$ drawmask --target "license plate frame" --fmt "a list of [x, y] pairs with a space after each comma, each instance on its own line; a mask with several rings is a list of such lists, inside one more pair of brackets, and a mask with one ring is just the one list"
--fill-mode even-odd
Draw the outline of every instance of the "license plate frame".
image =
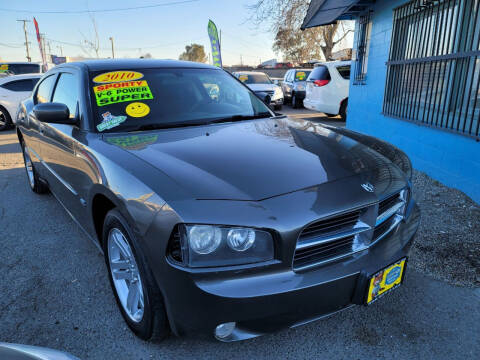
[[398, 287], [403, 283], [404, 279], [407, 262], [407, 257], [404, 257], [378, 271], [378, 272], [368, 277], [367, 288], [365, 299], [365, 304], [370, 305], [377, 301], [380, 298], [389, 293]]

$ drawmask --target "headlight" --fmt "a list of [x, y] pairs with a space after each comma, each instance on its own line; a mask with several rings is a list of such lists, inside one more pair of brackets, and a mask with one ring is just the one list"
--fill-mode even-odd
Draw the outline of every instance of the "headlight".
[[221, 230], [212, 226], [198, 225], [200, 226], [193, 226], [188, 229], [188, 242], [191, 249], [198, 254], [208, 254], [216, 250], [220, 244], [221, 240]]
[[252, 228], [204, 225], [179, 225], [179, 237], [176, 241], [180, 241], [179, 247], [171, 244], [174, 248], [181, 248], [181, 259], [178, 259], [185, 265], [189, 267], [206, 267], [240, 265], [268, 261], [273, 259], [274, 255], [274, 249], [272, 236], [269, 232]]

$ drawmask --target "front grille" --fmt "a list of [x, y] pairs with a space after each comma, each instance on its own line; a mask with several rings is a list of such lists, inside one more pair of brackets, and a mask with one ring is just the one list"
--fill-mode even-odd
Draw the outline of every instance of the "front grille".
[[408, 198], [408, 188], [382, 199], [378, 204], [370, 205], [313, 222], [304, 228], [298, 238], [292, 264], [294, 272], [303, 270], [347, 257], [366, 249], [377, 241], [381, 239], [396, 228], [403, 218]]
[[350, 253], [352, 250], [354, 240], [354, 236], [348, 236], [348, 237], [333, 241], [319, 244], [319, 245], [297, 250], [295, 251], [294, 268], [298, 269], [303, 268], [312, 264], [321, 263], [327, 260]]
[[400, 193], [395, 193], [397, 194], [392, 195], [387, 198], [383, 200], [379, 203], [379, 209], [378, 214], [382, 214], [400, 201]]
[[321, 220], [308, 225], [301, 233], [298, 239], [293, 261], [293, 266], [294, 270], [299, 270], [347, 256], [354, 252], [355, 240], [359, 233], [371, 229], [364, 223], [362, 227], [361, 219], [362, 213], [366, 211], [365, 209], [360, 209]]
[[331, 218], [324, 220], [318, 221], [308, 226], [304, 229], [300, 235], [300, 240], [307, 238], [315, 237], [323, 235], [330, 233], [341, 231], [342, 229], [349, 228], [354, 226], [358, 220], [360, 215], [360, 210]]
[[264, 94], [273, 95], [274, 93], [274, 91], [269, 90], [267, 91], [257, 91], [254, 93], [260, 94]]
[[388, 232], [394, 223], [395, 223], [396, 218], [395, 214], [380, 224], [375, 227], [373, 237], [375, 240], [386, 234], [387, 230]]

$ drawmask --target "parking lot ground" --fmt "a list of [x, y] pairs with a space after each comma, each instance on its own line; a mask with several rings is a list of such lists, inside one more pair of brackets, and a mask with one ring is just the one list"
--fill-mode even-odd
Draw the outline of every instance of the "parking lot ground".
[[[289, 329], [243, 342], [224, 344], [205, 336], [182, 338], [171, 337], [161, 343], [149, 343], [139, 340], [128, 330], [116, 306], [108, 281], [104, 260], [96, 248], [69, 217], [52, 195], [37, 195], [31, 192], [28, 186], [19, 146], [14, 131], [0, 132], [0, 341], [51, 347], [69, 352], [84, 359], [248, 359], [480, 359], [480, 290], [472, 286], [456, 286], [424, 274], [413, 265], [409, 265], [404, 285], [369, 307], [354, 307], [331, 317], [294, 329]], [[424, 219], [420, 228], [423, 234], [429, 233], [429, 219]]]

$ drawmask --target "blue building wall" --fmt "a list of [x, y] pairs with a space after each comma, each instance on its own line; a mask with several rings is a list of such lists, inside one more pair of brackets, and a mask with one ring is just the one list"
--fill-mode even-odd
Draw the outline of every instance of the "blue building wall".
[[387, 68], [385, 64], [388, 60], [392, 28], [392, 21], [393, 9], [403, 3], [393, 0], [377, 1], [373, 9], [370, 48], [368, 63], [366, 85], [354, 85], [350, 81], [350, 89], [347, 120], [347, 128], [383, 139], [393, 144], [406, 152], [411, 159], [414, 168], [424, 172], [446, 185], [459, 189], [480, 204], [480, 143], [471, 138], [392, 118], [382, 115], [382, 108]]

